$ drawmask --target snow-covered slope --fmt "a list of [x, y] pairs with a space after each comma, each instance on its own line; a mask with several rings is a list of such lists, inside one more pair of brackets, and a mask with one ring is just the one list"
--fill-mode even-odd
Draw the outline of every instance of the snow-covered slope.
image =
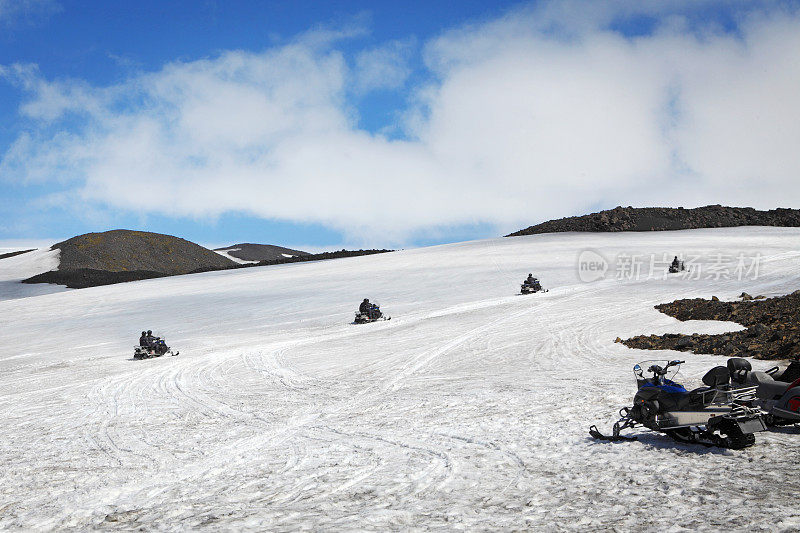
[[[606, 429], [634, 393], [630, 366], [639, 360], [676, 355], [666, 352], [636, 352], [612, 341], [618, 336], [668, 332], [723, 332], [740, 326], [722, 323], [681, 323], [652, 309], [654, 304], [684, 297], [734, 298], [740, 293], [782, 294], [800, 288], [800, 229], [739, 228], [661, 233], [557, 234], [473, 242], [331, 261], [251, 268], [150, 280], [0, 302], [0, 517], [0, 528], [46, 529], [103, 527], [210, 530], [564, 529], [662, 530], [677, 524], [688, 529], [776, 530], [800, 528], [795, 496], [800, 488], [800, 434], [794, 429], [759, 435], [756, 447], [736, 452], [681, 446], [662, 436], [643, 432], [639, 443], [608, 444], [590, 440], [586, 428], [596, 422]], [[582, 284], [577, 277], [577, 255], [588, 248], [612, 257], [619, 253], [698, 254], [702, 263], [734, 267], [736, 254], [763, 254], [758, 279], [615, 279], [613, 268], [606, 280]], [[181, 356], [132, 362], [132, 347], [142, 329], [160, 331]], [[364, 296], [379, 302], [392, 321], [360, 326], [349, 325], [356, 306]], [[696, 378], [721, 358], [684, 354], [684, 376]], [[527, 272], [536, 274], [551, 292], [524, 297], [514, 295]]]
[[0, 260], [0, 300], [21, 298], [66, 291], [66, 287], [46, 284], [21, 284], [20, 281], [41, 273], [58, 269], [60, 250], [44, 249], [38, 249], [15, 256]]

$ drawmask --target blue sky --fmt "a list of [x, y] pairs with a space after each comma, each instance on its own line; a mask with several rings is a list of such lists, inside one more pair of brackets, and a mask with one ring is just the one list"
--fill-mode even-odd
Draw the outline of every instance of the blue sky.
[[793, 2], [435, 2], [74, 2], [63, 0], [0, 0], [0, 240], [57, 238], [121, 227], [175, 234], [202, 243], [262, 242], [301, 247], [415, 246], [494, 236], [547, 219], [618, 205], [695, 205], [723, 203], [761, 207], [796, 207], [798, 121], [798, 5]]

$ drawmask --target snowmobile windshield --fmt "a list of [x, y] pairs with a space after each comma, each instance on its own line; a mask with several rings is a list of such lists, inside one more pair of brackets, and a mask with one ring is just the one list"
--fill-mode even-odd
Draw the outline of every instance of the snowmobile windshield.
[[680, 387], [680, 371], [680, 363], [676, 361], [660, 360], [648, 360], [637, 363], [633, 368], [633, 372], [637, 383], [637, 388], [644, 386], [654, 386], [658, 385], [675, 386]]

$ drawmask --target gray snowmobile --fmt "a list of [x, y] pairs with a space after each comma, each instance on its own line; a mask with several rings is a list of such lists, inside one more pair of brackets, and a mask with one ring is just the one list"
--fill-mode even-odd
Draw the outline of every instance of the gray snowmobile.
[[800, 423], [800, 360], [793, 361], [782, 372], [777, 365], [765, 371], [754, 371], [749, 361], [742, 358], [732, 358], [727, 361], [727, 368], [730, 372], [732, 388], [738, 389], [756, 386], [756, 398], [752, 400], [752, 405], [761, 409], [764, 413], [764, 419], [768, 426], [780, 426]]
[[[597, 439], [612, 441], [638, 440], [634, 437], [620, 435], [623, 430], [640, 426], [665, 434], [678, 442], [735, 449], [750, 447], [756, 442], [753, 433], [766, 430], [765, 424], [760, 411], [748, 405], [755, 397], [755, 387], [730, 389], [730, 374], [726, 367], [716, 367], [703, 376], [704, 387], [689, 391], [674, 380], [682, 361], [646, 361], [636, 364], [633, 369], [638, 388], [632, 407], [625, 407], [620, 410], [620, 419], [614, 424], [612, 435], [608, 436], [601, 434], [595, 425], [590, 428], [590, 435]], [[645, 377], [645, 368], [651, 377]]]

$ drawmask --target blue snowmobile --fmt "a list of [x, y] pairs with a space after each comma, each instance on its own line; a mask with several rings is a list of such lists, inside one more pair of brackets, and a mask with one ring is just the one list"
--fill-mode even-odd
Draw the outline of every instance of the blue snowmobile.
[[709, 371], [702, 379], [705, 386], [690, 391], [674, 379], [683, 361], [668, 361], [646, 361], [636, 364], [633, 369], [638, 388], [632, 407], [625, 407], [620, 410], [620, 419], [614, 424], [612, 435], [608, 436], [601, 434], [595, 425], [590, 428], [590, 435], [597, 439], [613, 441], [638, 440], [634, 437], [620, 435], [623, 430], [640, 426], [665, 434], [678, 442], [735, 449], [740, 449], [752, 446], [755, 442], [754, 432], [765, 431], [766, 427], [761, 411], [750, 406], [755, 396], [756, 387], [730, 388], [730, 371], [726, 367], [718, 366]]

